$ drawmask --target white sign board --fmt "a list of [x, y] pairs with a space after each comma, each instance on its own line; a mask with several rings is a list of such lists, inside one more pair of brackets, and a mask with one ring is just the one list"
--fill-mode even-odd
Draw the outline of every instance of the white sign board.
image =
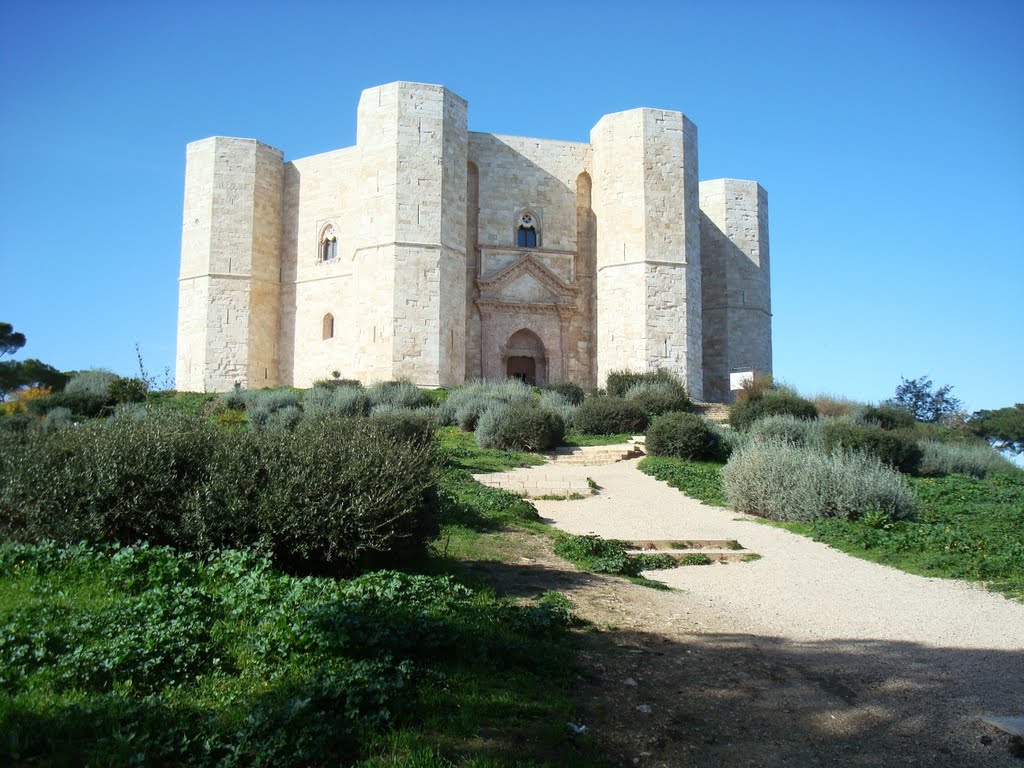
[[732, 372], [730, 375], [730, 387], [731, 391], [736, 391], [741, 389], [753, 380], [754, 376], [753, 371], [745, 371], [741, 372]]

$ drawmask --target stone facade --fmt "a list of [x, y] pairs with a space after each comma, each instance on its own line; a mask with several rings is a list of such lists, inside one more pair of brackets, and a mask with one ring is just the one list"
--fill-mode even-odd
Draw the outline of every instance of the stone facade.
[[727, 179], [698, 182], [696, 126], [679, 112], [640, 108], [602, 117], [586, 144], [467, 131], [467, 102], [442, 86], [400, 82], [365, 90], [358, 105], [356, 146], [287, 162], [279, 151], [251, 139], [215, 137], [191, 143], [187, 151], [178, 324], [177, 389], [218, 392], [235, 386], [306, 386], [335, 372], [365, 381], [407, 378], [422, 386], [454, 386], [468, 380], [516, 375], [539, 384], [565, 380], [595, 388], [614, 370], [669, 368], [683, 377], [696, 399], [728, 400], [731, 371], [772, 371], [766, 194], [757, 183]]

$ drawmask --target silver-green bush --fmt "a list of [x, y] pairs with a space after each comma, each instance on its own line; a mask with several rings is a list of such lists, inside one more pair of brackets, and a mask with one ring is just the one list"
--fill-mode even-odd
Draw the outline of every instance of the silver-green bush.
[[451, 390], [439, 409], [439, 419], [442, 424], [457, 426], [466, 431], [474, 431], [481, 415], [494, 405], [522, 402], [529, 402], [533, 400], [533, 388], [514, 378], [499, 382], [475, 381]]
[[303, 409], [307, 417], [320, 418], [330, 415], [357, 416], [367, 415], [368, 403], [365, 392], [361, 388], [349, 387], [342, 387], [330, 388], [317, 386], [309, 390], [304, 397]]
[[71, 411], [68, 407], [59, 406], [48, 411], [42, 422], [42, 427], [47, 430], [62, 428], [76, 424]]
[[540, 394], [537, 402], [540, 408], [556, 414], [560, 416], [565, 424], [570, 424], [572, 420], [573, 415], [579, 406], [571, 402], [566, 396], [559, 392], [554, 390], [544, 390]]
[[822, 442], [821, 431], [821, 423], [816, 420], [801, 419], [788, 414], [780, 414], [763, 417], [752, 424], [747, 431], [752, 440], [775, 440], [791, 444], [820, 448]]
[[69, 380], [63, 391], [74, 394], [79, 393], [106, 397], [109, 393], [109, 387], [119, 376], [109, 371], [101, 369], [92, 369], [78, 372]]
[[735, 452], [721, 474], [727, 498], [736, 509], [775, 520], [808, 522], [824, 516], [853, 520], [872, 510], [884, 512], [893, 519], [911, 518], [915, 513], [916, 501], [904, 477], [872, 456], [839, 450], [827, 453], [813, 447], [793, 445], [779, 439], [753, 440]]
[[393, 405], [402, 409], [413, 409], [425, 406], [430, 404], [430, 397], [408, 380], [379, 382], [372, 385], [366, 390], [366, 396], [370, 405], [371, 409], [384, 404]]
[[918, 472], [923, 475], [961, 474], [982, 478], [993, 472], [1003, 472], [1012, 470], [1014, 465], [988, 446], [977, 444], [947, 443], [930, 440], [922, 440], [918, 444], [924, 454], [918, 466]]

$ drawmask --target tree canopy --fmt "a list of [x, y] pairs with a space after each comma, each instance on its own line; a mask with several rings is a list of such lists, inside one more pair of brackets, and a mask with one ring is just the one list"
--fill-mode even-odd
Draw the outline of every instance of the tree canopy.
[[969, 428], [976, 434], [990, 442], [995, 449], [1016, 454], [1024, 454], [1024, 403], [1018, 403], [1012, 407], [1006, 407], [994, 410], [982, 410], [974, 413], [968, 423]]
[[895, 396], [886, 403], [907, 410], [919, 421], [934, 423], [940, 423], [962, 410], [962, 402], [951, 394], [953, 387], [948, 385], [935, 388], [931, 379], [926, 376], [922, 376], [916, 379], [906, 379], [901, 376], [901, 383], [896, 389]]
[[0, 356], [8, 354], [12, 354], [24, 346], [26, 342], [26, 338], [24, 334], [19, 332], [15, 332], [12, 324], [3, 322], [0, 322]]

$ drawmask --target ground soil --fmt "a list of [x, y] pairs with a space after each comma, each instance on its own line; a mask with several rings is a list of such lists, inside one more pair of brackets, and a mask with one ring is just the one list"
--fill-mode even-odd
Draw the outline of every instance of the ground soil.
[[[815, 637], [752, 630], [729, 602], [715, 603], [705, 591], [659, 590], [614, 577], [583, 573], [552, 554], [548, 539], [515, 531], [521, 554], [519, 563], [474, 563], [471, 567], [501, 592], [528, 598], [553, 590], [566, 595], [589, 626], [579, 630], [578, 712], [572, 725], [586, 728], [615, 766], [934, 766], [938, 768], [973, 766], [1024, 767], [1024, 745], [980, 720], [984, 714], [1016, 714], [1024, 709], [1024, 651], [1013, 648], [984, 648], [898, 639]], [[713, 578], [714, 570], [744, 568], [746, 564], [703, 566], [702, 583]]]

